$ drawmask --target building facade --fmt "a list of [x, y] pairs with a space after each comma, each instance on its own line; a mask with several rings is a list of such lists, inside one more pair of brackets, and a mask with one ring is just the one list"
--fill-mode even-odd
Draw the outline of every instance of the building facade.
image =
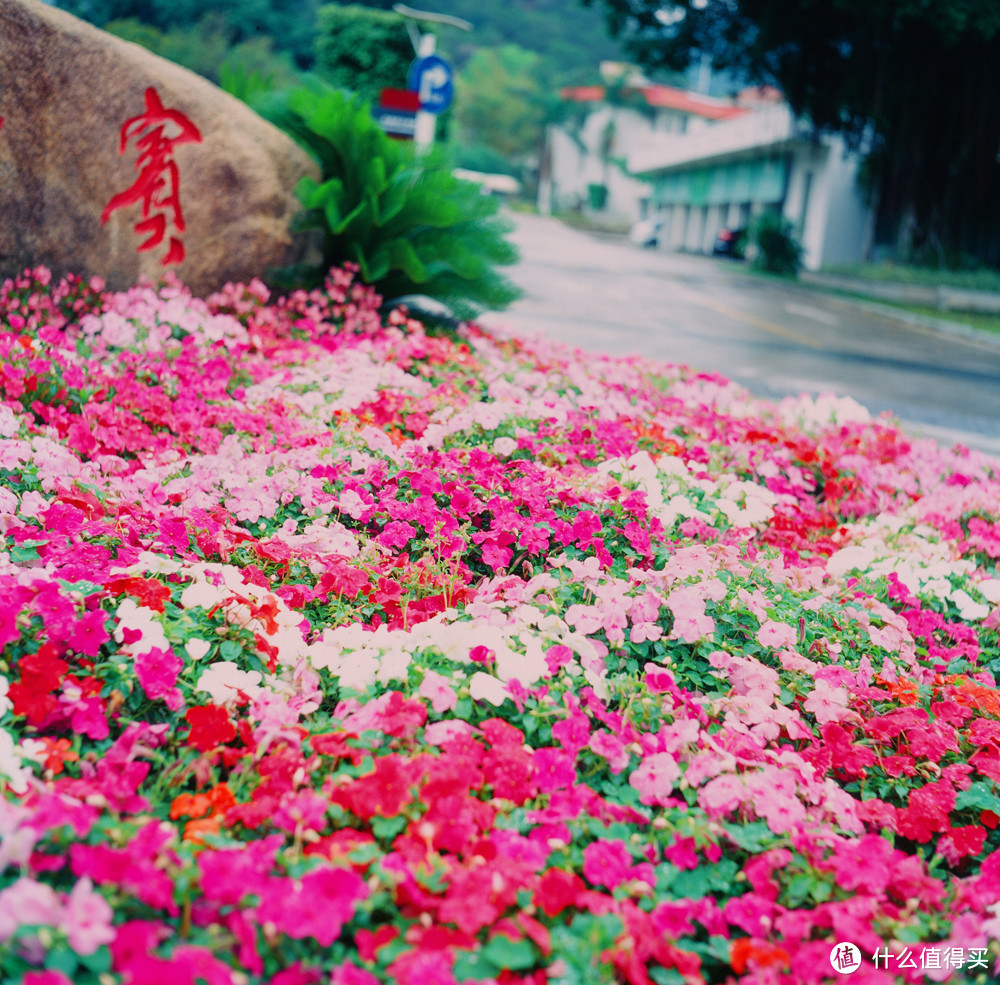
[[539, 205], [542, 212], [577, 210], [609, 226], [625, 226], [655, 214], [660, 221], [659, 248], [709, 253], [721, 228], [745, 229], [755, 215], [770, 210], [786, 216], [803, 248], [806, 268], [862, 261], [872, 231], [870, 210], [857, 183], [859, 159], [848, 153], [838, 137], [815, 138], [774, 91], [749, 90], [731, 103], [661, 86], [636, 87], [644, 105], [610, 105], [603, 86], [564, 90], [564, 98], [593, 104], [573, 131], [564, 124], [549, 130], [547, 169], [540, 186]]

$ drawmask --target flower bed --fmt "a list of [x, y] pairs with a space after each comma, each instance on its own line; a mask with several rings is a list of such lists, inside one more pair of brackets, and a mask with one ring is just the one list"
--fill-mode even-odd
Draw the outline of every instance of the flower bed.
[[911, 440], [846, 399], [758, 402], [722, 378], [633, 358], [607, 359], [470, 328], [436, 337], [399, 311], [381, 322], [375, 297], [338, 269], [322, 291], [273, 300], [257, 282], [195, 300], [176, 282], [117, 293], [35, 271], [0, 291], [0, 644], [0, 961], [5, 981], [193, 985], [449, 985], [453, 983], [812, 983], [837, 979], [835, 944], [854, 943], [863, 955], [856, 982], [992, 981], [1000, 937], [1000, 695], [995, 688], [1000, 618], [1000, 465], [975, 453]]

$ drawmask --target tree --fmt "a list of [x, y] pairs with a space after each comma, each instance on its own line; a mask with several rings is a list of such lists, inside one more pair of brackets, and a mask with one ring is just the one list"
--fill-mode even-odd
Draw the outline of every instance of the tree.
[[917, 259], [952, 262], [968, 254], [993, 262], [1000, 260], [1000, 6], [995, 0], [675, 0], [581, 0], [605, 7], [609, 28], [647, 68], [684, 68], [707, 53], [716, 67], [735, 71], [747, 80], [780, 87], [795, 112], [810, 120], [818, 132], [840, 132], [852, 148], [865, 155], [867, 179], [878, 210], [878, 239]]
[[59, 7], [102, 28], [114, 21], [134, 20], [168, 33], [181, 29], [194, 30], [196, 25], [206, 17], [214, 24], [223, 24], [232, 45], [263, 37], [270, 37], [275, 51], [290, 55], [300, 69], [311, 67], [314, 56], [313, 45], [316, 28], [316, 12], [321, 0], [211, 0], [207, 3], [202, 0], [60, 0]]
[[351, 90], [369, 102], [377, 103], [382, 87], [404, 88], [406, 84], [408, 69], [414, 58], [413, 46], [406, 28], [404, 18], [397, 14], [355, 4], [346, 6], [328, 4], [320, 8], [318, 15], [319, 29], [316, 41], [316, 71], [326, 80], [337, 87]]
[[550, 94], [545, 78], [543, 59], [536, 53], [509, 44], [494, 48], [484, 48], [474, 53], [460, 74], [456, 88], [456, 119], [462, 140], [467, 145], [489, 147], [513, 165], [520, 165], [539, 150]]

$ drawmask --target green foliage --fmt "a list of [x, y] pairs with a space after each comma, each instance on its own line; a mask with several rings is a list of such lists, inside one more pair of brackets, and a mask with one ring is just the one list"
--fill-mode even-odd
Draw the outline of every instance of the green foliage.
[[316, 72], [335, 87], [351, 90], [370, 102], [377, 102], [382, 87], [405, 88], [408, 68], [414, 57], [413, 47], [402, 16], [388, 11], [374, 10], [364, 6], [329, 4], [320, 8], [318, 15], [318, 33], [316, 41]]
[[508, 161], [518, 164], [539, 150], [547, 114], [547, 105], [551, 97], [542, 58], [534, 52], [512, 45], [480, 49], [469, 60], [457, 80], [455, 111], [460, 132], [464, 142], [489, 146]]
[[436, 160], [417, 157], [411, 145], [387, 138], [372, 117], [368, 105], [358, 98], [318, 82], [256, 100], [258, 111], [291, 134], [320, 164], [321, 181], [306, 177], [296, 191], [306, 210], [299, 227], [323, 231], [324, 259], [320, 269], [296, 272], [297, 278], [317, 282], [330, 267], [350, 260], [358, 264], [363, 281], [373, 285], [386, 299], [416, 293], [440, 300], [461, 317], [471, 317], [485, 309], [503, 308], [518, 296], [518, 290], [494, 268], [517, 261], [517, 252], [503, 236], [511, 226], [497, 215], [498, 201], [481, 194], [477, 185], [457, 179]]
[[258, 75], [272, 86], [293, 84], [298, 74], [290, 58], [274, 51], [270, 38], [264, 37], [235, 42], [236, 33], [225, 19], [216, 14], [208, 14], [189, 27], [177, 27], [165, 30], [133, 18], [108, 22], [104, 29], [122, 39], [136, 43], [158, 55], [193, 71], [231, 91], [223, 81], [241, 73]]
[[[57, 6], [106, 30], [112, 22], [132, 20], [157, 29], [162, 34], [186, 40], [198, 48], [207, 39], [199, 36], [206, 24], [221, 25], [229, 46], [268, 38], [274, 49], [299, 68], [309, 67], [312, 62], [318, 0], [212, 0], [207, 4], [202, 0], [63, 0]], [[171, 53], [163, 55], [188, 67], [191, 61], [203, 62], [200, 55], [184, 56], [182, 43], [176, 46], [170, 41]]]
[[477, 143], [469, 144], [463, 143], [450, 149], [457, 167], [488, 174], [505, 174], [514, 177], [518, 176], [520, 169], [515, 166], [505, 157], [492, 147]]
[[802, 265], [803, 248], [794, 236], [792, 225], [789, 220], [777, 213], [769, 211], [758, 215], [751, 223], [748, 234], [750, 242], [757, 248], [757, 255], [754, 261], [755, 266], [766, 271], [786, 275], [795, 275]]

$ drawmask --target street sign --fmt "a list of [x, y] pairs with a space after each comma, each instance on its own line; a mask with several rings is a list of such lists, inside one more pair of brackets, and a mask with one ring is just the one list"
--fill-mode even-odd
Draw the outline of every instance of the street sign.
[[413, 139], [416, 131], [416, 119], [420, 106], [418, 93], [409, 90], [389, 88], [382, 88], [380, 96], [379, 105], [373, 108], [372, 112], [376, 121], [387, 135], [402, 139]]
[[453, 79], [451, 65], [435, 53], [416, 59], [410, 66], [407, 81], [408, 89], [417, 93], [422, 111], [434, 114], [440, 114], [450, 106], [453, 98]]

